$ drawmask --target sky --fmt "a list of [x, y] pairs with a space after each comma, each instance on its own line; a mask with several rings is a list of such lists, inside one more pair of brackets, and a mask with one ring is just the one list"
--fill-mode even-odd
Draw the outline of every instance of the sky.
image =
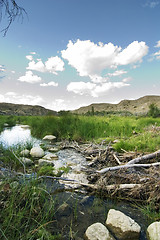
[[[135, 99], [147, 95], [160, 95], [160, 0], [33, 0], [17, 0], [17, 3], [25, 9], [27, 15], [24, 14], [23, 19], [17, 17], [10, 27], [5, 37], [3, 36], [3, 32], [0, 32], [0, 102], [6, 102], [20, 104], [39, 105], [49, 109], [58, 111], [63, 110], [71, 110], [94, 103], [117, 103], [125, 99]], [[4, 14], [0, 23], [0, 30], [3, 30], [7, 25], [7, 18]]]

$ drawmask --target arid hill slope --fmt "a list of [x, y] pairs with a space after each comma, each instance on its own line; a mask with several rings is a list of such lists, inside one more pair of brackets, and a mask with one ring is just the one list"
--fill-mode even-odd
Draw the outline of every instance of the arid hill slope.
[[92, 111], [93, 107], [95, 112], [97, 111], [99, 112], [103, 111], [107, 112], [116, 111], [125, 111], [130, 112], [133, 114], [144, 114], [148, 112], [150, 104], [155, 103], [159, 109], [160, 107], [160, 96], [145, 96], [135, 100], [122, 100], [120, 103], [116, 104], [102, 103], [98, 103], [92, 104], [88, 106], [79, 108], [79, 109], [72, 111], [75, 113], [80, 114], [84, 114], [88, 112], [88, 111]]
[[26, 105], [18, 104], [4, 103], [0, 103], [0, 115], [9, 115], [26, 116], [38, 116], [50, 114], [54, 115], [58, 114], [54, 111], [50, 110], [43, 108], [45, 107], [38, 106]]

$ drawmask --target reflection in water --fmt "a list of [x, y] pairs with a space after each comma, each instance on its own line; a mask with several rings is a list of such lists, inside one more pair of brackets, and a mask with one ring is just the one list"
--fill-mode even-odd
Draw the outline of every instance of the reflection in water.
[[18, 144], [23, 144], [27, 142], [33, 142], [35, 146], [36, 145], [38, 144], [38, 140], [32, 137], [31, 135], [31, 131], [30, 131], [29, 127], [21, 125], [17, 125], [11, 128], [7, 128], [1, 133], [0, 138], [0, 144], [3, 144], [5, 146], [10, 146]]

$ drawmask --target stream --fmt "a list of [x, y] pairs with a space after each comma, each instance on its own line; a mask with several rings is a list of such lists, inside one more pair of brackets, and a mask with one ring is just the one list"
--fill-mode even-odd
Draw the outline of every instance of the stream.
[[[145, 217], [139, 209], [127, 203], [123, 202], [119, 202], [115, 200], [101, 198], [95, 195], [90, 195], [86, 192], [72, 189], [71, 185], [65, 185], [59, 181], [56, 181], [52, 179], [45, 179], [44, 182], [46, 185], [48, 190], [53, 197], [55, 201], [56, 210], [56, 222], [52, 224], [53, 229], [57, 229], [57, 233], [62, 233], [64, 240], [74, 239], [79, 240], [83, 240], [84, 233], [89, 226], [94, 223], [99, 222], [105, 225], [105, 223], [109, 209], [113, 208], [121, 211], [135, 220], [141, 227], [141, 233], [140, 240], [147, 240], [145, 232], [149, 224]], [[65, 149], [57, 152], [58, 158], [55, 163], [57, 168], [66, 166], [70, 166], [69, 173], [61, 175], [63, 177], [71, 179], [75, 179], [79, 181], [83, 180], [88, 181], [84, 173], [83, 175], [81, 169], [87, 167], [87, 162], [85, 158], [79, 153], [74, 150], [70, 149]], [[32, 142], [34, 146], [40, 145], [41, 141], [32, 137], [28, 126], [17, 125], [11, 128], [5, 128], [3, 132], [0, 135], [0, 143], [7, 147], [28, 142]], [[52, 147], [57, 147], [56, 142]], [[0, 165], [0, 170], [3, 171], [3, 167], [2, 169]], [[66, 188], [70, 190], [66, 192]]]

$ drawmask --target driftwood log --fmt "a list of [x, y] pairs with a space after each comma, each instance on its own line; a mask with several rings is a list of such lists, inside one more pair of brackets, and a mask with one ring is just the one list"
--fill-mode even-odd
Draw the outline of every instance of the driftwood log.
[[156, 163], [146, 164], [131, 164], [133, 165], [129, 164], [119, 166], [109, 167], [99, 170], [96, 171], [96, 173], [100, 173], [101, 174], [105, 173], [109, 171], [115, 171], [120, 169], [129, 168], [138, 167], [142, 167], [146, 168], [156, 166], [160, 166], [160, 162]]
[[147, 160], [156, 158], [160, 156], [160, 150], [157, 151], [153, 153], [149, 154], [139, 157], [136, 158], [128, 162], [126, 165], [130, 165], [135, 164], [139, 162], [146, 161]]

